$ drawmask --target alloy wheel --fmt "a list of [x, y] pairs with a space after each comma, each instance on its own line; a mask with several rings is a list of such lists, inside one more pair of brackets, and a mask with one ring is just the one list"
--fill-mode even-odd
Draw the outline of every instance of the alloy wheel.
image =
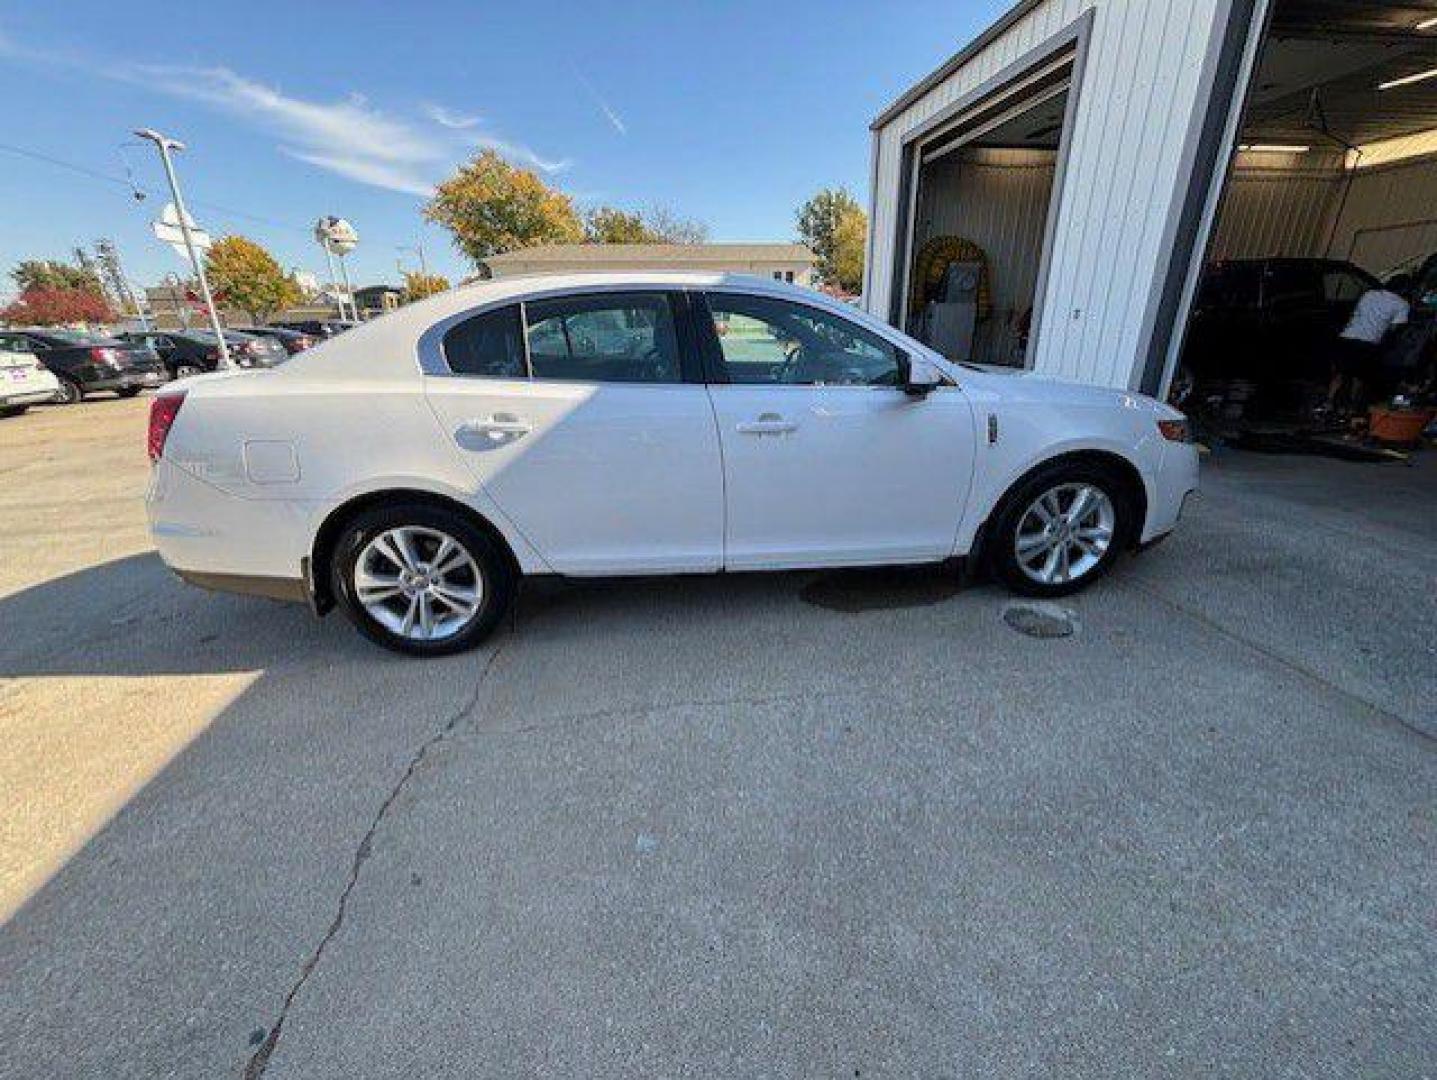
[[1111, 498], [1100, 488], [1090, 483], [1069, 482], [1051, 488], [1037, 497], [1020, 518], [1014, 541], [1016, 561], [1026, 576], [1040, 584], [1053, 585], [1073, 582], [1092, 572], [1104, 558], [1113, 543], [1116, 525], [1116, 512]]
[[408, 640], [426, 642], [445, 640], [463, 631], [479, 613], [484, 599], [484, 580], [476, 559], [457, 539], [434, 527], [409, 525], [386, 529], [368, 542], [353, 564], [353, 594], [367, 613], [386, 630]]

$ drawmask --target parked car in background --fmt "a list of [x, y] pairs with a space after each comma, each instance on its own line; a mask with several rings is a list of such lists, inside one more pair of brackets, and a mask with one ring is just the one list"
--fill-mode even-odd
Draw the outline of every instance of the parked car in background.
[[268, 338], [278, 342], [288, 355], [293, 355], [313, 346], [324, 339], [304, 332], [276, 326], [262, 326], [258, 327], [239, 327], [235, 329], [252, 337]]
[[359, 324], [349, 320], [300, 320], [298, 321], [281, 321], [270, 324], [275, 327], [301, 332], [321, 340], [333, 337], [345, 331], [353, 328]]
[[[217, 370], [220, 360], [218, 340], [212, 331], [193, 329], [181, 331], [126, 332], [120, 336], [125, 340], [152, 348], [173, 378], [183, 378]], [[282, 345], [270, 338], [259, 338], [237, 331], [225, 329], [225, 341], [233, 360], [238, 367], [271, 366], [289, 357]]]
[[1324, 397], [1330, 377], [1335, 343], [1362, 294], [1380, 284], [1376, 277], [1351, 263], [1328, 259], [1274, 258], [1225, 261], [1208, 266], [1199, 287], [1192, 321], [1175, 387], [1175, 401], [1210, 403], [1231, 419], [1257, 414], [1304, 413]]
[[0, 331], [0, 417], [9, 417], [21, 414], [31, 405], [53, 400], [59, 388], [59, 381], [37, 358], [29, 343], [22, 335]]
[[397, 651], [433, 656], [476, 645], [500, 621], [521, 575], [617, 576], [981, 560], [1016, 592], [1061, 596], [1099, 579], [1122, 553], [1168, 534], [1198, 479], [1198, 458], [1182, 413], [1140, 394], [961, 367], [873, 317], [813, 291], [752, 277], [671, 273], [571, 275], [483, 282], [401, 309], [270, 371], [234, 373], [174, 386], [153, 403], [147, 447], [156, 470], [146, 501], [153, 538], [166, 563], [195, 585], [340, 606], [363, 634]]
[[87, 332], [47, 328], [23, 328], [9, 333], [23, 342], [59, 381], [54, 401], [64, 404], [76, 403], [92, 392], [111, 391], [122, 397], [132, 397], [145, 388], [158, 386], [168, 381], [168, 374], [153, 350], [141, 344]]

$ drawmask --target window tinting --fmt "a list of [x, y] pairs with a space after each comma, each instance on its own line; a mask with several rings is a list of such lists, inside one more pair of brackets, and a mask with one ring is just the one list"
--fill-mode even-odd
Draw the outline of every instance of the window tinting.
[[443, 351], [449, 367], [455, 374], [481, 377], [522, 379], [527, 377], [518, 307], [512, 305], [472, 317], [452, 327], [443, 338]]
[[738, 294], [710, 294], [708, 299], [728, 380], [737, 384], [771, 383], [800, 385], [899, 386], [902, 382], [902, 354], [897, 348], [878, 335], [846, 319], [809, 306], [776, 299]]
[[646, 383], [676, 383], [682, 381], [674, 319], [667, 297], [661, 294], [612, 294], [533, 301], [525, 304], [530, 362], [535, 379], [601, 382]]

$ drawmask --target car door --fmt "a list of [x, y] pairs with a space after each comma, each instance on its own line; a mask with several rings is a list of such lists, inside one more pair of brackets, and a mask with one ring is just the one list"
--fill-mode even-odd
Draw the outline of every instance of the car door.
[[963, 390], [950, 384], [916, 397], [903, 391], [907, 354], [883, 336], [839, 314], [785, 298], [716, 290], [706, 294], [701, 326], [708, 343], [710, 387], [723, 453], [725, 484], [725, 566], [735, 569], [936, 561], [951, 556], [970, 484], [974, 458], [973, 413]]
[[631, 289], [548, 296], [451, 319], [431, 330], [423, 344], [427, 394], [447, 440], [462, 455], [485, 492], [557, 572], [577, 575], [714, 571], [722, 565], [723, 479], [717, 432], [682, 294]]

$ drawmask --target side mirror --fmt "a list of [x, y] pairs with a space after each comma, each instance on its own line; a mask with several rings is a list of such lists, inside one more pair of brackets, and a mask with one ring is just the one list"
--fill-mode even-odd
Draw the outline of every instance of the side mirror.
[[911, 356], [905, 359], [902, 390], [911, 397], [923, 397], [943, 382], [942, 372], [923, 356]]

